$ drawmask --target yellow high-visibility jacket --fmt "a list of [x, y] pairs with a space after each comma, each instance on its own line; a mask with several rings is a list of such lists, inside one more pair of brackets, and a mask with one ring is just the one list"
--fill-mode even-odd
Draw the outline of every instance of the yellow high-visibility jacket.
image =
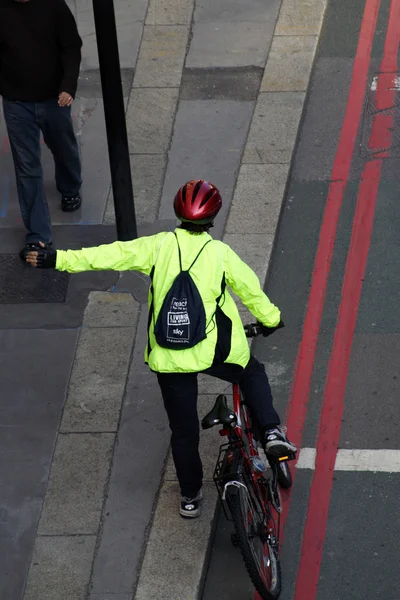
[[[224, 275], [227, 284], [261, 323], [274, 328], [280, 321], [280, 310], [272, 304], [261, 288], [259, 280], [256, 275], [226, 243], [214, 240], [206, 246], [189, 272], [198, 289], [205, 308], [207, 328], [207, 337], [194, 347], [176, 350], [163, 348], [158, 345], [154, 336], [154, 326], [166, 295], [180, 271], [177, 240], [172, 232], [163, 232], [152, 236], [143, 237], [127, 242], [118, 242], [80, 250], [57, 251], [56, 269], [73, 273], [95, 270], [136, 270], [152, 276], [153, 284], [149, 291], [149, 307], [152, 306], [153, 317], [149, 326], [145, 360], [154, 372], [198, 372], [209, 368], [215, 360], [246, 366], [250, 356], [249, 348], [239, 313], [232, 297], [226, 288], [219, 303], [221, 310], [216, 311], [216, 300], [221, 294]], [[178, 227], [175, 231], [181, 251], [183, 269], [189, 268], [199, 251], [211, 237], [208, 233], [194, 235]]]

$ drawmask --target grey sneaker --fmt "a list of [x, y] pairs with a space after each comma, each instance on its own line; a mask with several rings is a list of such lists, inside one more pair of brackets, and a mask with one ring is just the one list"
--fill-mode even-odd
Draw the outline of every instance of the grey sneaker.
[[202, 491], [201, 489], [195, 498], [190, 498], [181, 496], [180, 501], [180, 515], [185, 518], [195, 518], [199, 517], [201, 512]]
[[283, 456], [288, 453], [295, 453], [298, 449], [287, 439], [286, 432], [286, 428], [282, 427], [272, 429], [265, 432], [264, 441], [264, 449], [267, 456], [278, 458]]

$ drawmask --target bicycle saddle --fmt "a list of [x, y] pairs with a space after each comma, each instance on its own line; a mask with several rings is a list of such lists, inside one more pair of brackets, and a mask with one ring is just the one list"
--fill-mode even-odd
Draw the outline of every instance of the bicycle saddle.
[[225, 395], [219, 395], [216, 399], [215, 404], [213, 408], [202, 420], [202, 429], [207, 429], [211, 428], [216, 425], [230, 425], [236, 421], [236, 416], [233, 410], [228, 407], [227, 403], [227, 399]]

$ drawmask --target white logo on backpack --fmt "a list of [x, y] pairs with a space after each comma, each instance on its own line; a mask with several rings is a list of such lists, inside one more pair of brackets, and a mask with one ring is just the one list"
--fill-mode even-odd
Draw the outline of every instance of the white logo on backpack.
[[177, 298], [173, 298], [167, 318], [167, 331], [168, 339], [179, 339], [175, 341], [183, 342], [188, 341], [190, 337], [190, 318], [187, 310], [188, 304], [187, 298], [183, 298], [179, 300]]

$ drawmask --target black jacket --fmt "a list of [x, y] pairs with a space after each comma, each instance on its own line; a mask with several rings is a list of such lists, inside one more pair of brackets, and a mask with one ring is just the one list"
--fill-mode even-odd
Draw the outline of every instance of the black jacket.
[[57, 96], [61, 92], [67, 92], [75, 98], [80, 65], [82, 41], [78, 33], [75, 20], [64, 0], [29, 0], [25, 2], [16, 2], [12, 0], [0, 0], [0, 93], [5, 99], [29, 102], [41, 101]]

